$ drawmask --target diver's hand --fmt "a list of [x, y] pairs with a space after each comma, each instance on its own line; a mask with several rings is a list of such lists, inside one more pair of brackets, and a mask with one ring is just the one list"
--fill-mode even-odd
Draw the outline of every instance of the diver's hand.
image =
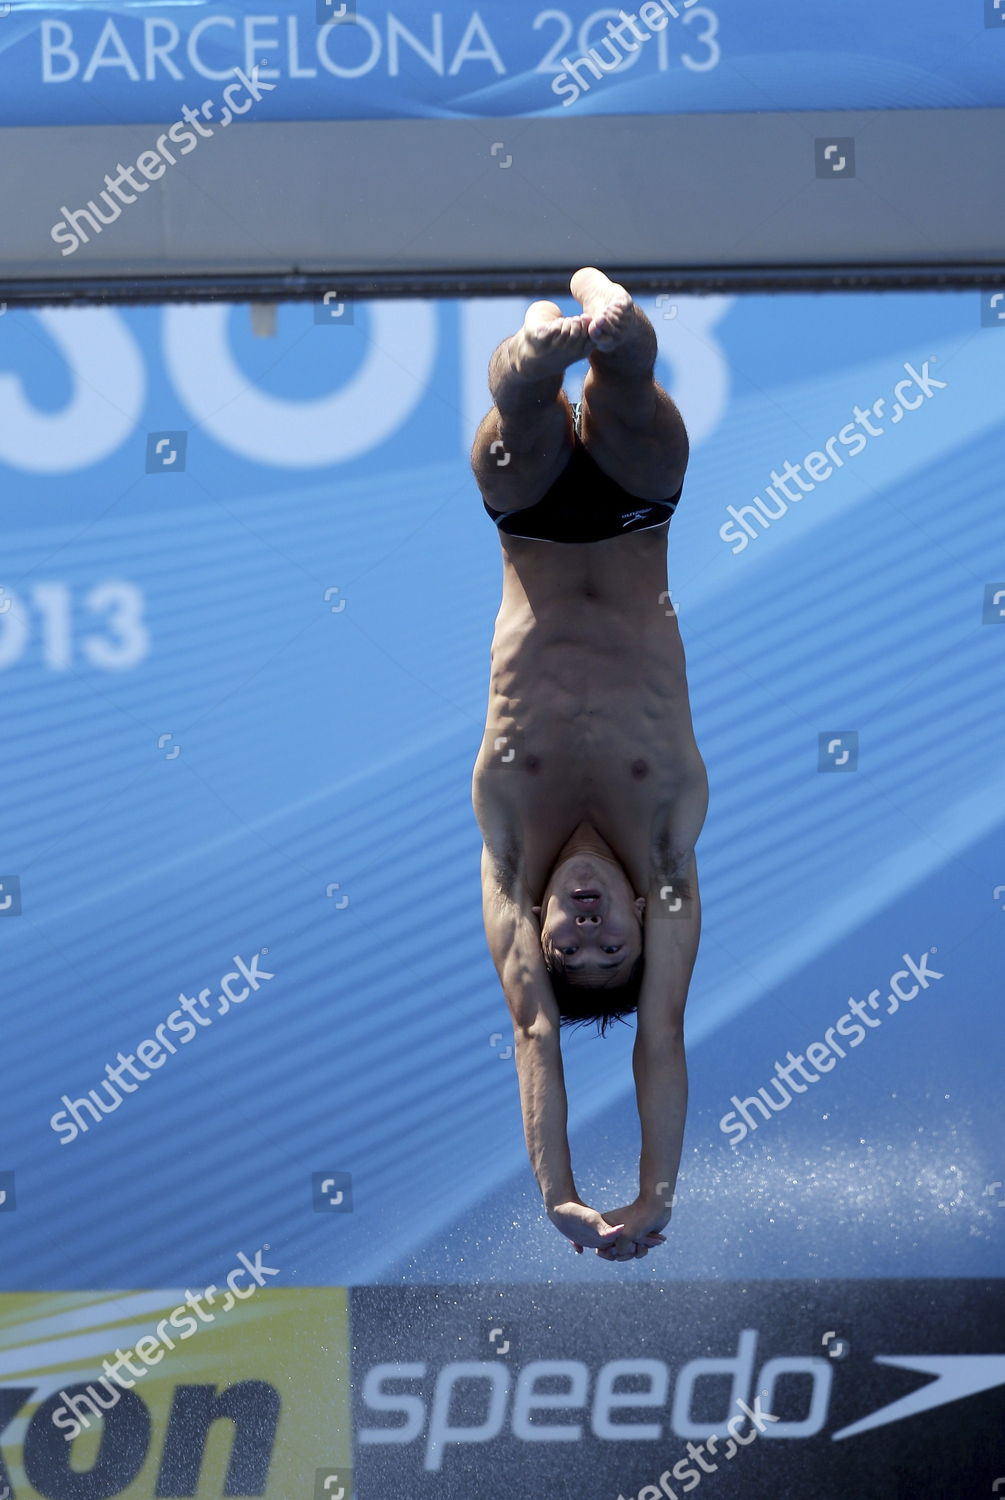
[[615, 1246], [624, 1227], [617, 1217], [610, 1220], [580, 1200], [570, 1200], [553, 1205], [546, 1210], [550, 1220], [572, 1243], [577, 1253], [582, 1253], [584, 1246], [597, 1249], [599, 1253], [604, 1247]]
[[618, 1261], [644, 1257], [649, 1251], [664, 1243], [666, 1238], [660, 1231], [670, 1221], [671, 1211], [661, 1202], [639, 1196], [633, 1203], [606, 1213], [605, 1218], [614, 1223], [622, 1223], [622, 1232], [613, 1245], [603, 1246], [597, 1250], [598, 1255], [607, 1260]]

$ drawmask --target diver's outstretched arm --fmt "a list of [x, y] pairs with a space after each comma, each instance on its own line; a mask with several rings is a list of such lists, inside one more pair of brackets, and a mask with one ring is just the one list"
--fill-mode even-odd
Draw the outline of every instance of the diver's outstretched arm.
[[661, 1229], [669, 1220], [682, 1149], [688, 1092], [684, 1039], [684, 1010], [700, 939], [701, 911], [696, 862], [692, 853], [683, 873], [647, 896], [645, 923], [645, 972], [639, 1002], [633, 1068], [641, 1130], [638, 1202]]

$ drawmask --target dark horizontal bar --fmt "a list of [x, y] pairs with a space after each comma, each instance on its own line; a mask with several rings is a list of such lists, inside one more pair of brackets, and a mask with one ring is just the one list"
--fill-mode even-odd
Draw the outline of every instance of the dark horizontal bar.
[[[523, 293], [567, 297], [569, 267], [502, 273], [469, 273], [429, 272], [374, 274], [363, 271], [301, 274], [196, 275], [180, 277], [45, 278], [0, 283], [0, 304], [16, 307], [89, 303], [151, 304], [211, 301], [274, 303], [316, 299], [335, 286], [341, 295], [361, 299], [498, 297]], [[1005, 261], [984, 265], [957, 264], [793, 266], [742, 268], [669, 268], [604, 266], [606, 273], [626, 284], [633, 292], [666, 291], [697, 294], [755, 292], [956, 290], [1005, 286]]]

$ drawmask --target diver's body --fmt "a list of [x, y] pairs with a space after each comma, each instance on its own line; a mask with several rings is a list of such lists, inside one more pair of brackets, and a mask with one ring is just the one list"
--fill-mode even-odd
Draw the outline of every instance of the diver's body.
[[[596, 832], [615, 854], [637, 895], [649, 895], [670, 881], [698, 835], [692, 817], [683, 827], [675, 816], [681, 793], [703, 779], [704, 769], [693, 733], [681, 637], [668, 594], [666, 525], [658, 529], [599, 543], [563, 547], [503, 536], [503, 594], [493, 637], [486, 731], [475, 768], [476, 797], [491, 794], [494, 847], [506, 856], [513, 878], [539, 906], [561, 848], [580, 825]], [[494, 744], [512, 730], [514, 761], [505, 763], [509, 747]]]
[[[590, 1243], [606, 1258], [627, 1259], [659, 1244], [679, 1161], [686, 1093], [681, 1016], [697, 945], [700, 919], [694, 849], [708, 803], [705, 771], [693, 734], [681, 638], [667, 588], [667, 532], [687, 463], [687, 438], [676, 407], [653, 379], [655, 340], [651, 326], [622, 289], [592, 268], [578, 272], [571, 284], [585, 314], [565, 320], [554, 303], [534, 303], [522, 331], [497, 349], [489, 372], [495, 404], [478, 433], [472, 460], [486, 508], [499, 527], [503, 558], [503, 598], [495, 625], [485, 734], [474, 771], [472, 795], [483, 838], [483, 907], [489, 943], [512, 1014], [527, 1144], [549, 1215], [577, 1246]], [[605, 1221], [577, 1197], [568, 1152], [556, 1002], [547, 976], [557, 967], [571, 985], [615, 991], [645, 948], [645, 969], [634, 1060], [643, 1138], [639, 1198]], [[591, 358], [581, 408], [571, 410], [561, 390], [564, 367], [585, 356]]]

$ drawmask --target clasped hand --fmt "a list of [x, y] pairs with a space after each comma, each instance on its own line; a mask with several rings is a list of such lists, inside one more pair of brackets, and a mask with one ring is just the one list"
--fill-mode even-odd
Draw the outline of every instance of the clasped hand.
[[600, 1257], [610, 1261], [621, 1261], [644, 1257], [650, 1250], [664, 1243], [666, 1238], [660, 1231], [669, 1221], [672, 1212], [661, 1203], [640, 1196], [629, 1205], [601, 1214], [578, 1199], [556, 1205], [547, 1211], [549, 1219], [571, 1241], [576, 1252], [581, 1253], [585, 1247], [593, 1248]]

